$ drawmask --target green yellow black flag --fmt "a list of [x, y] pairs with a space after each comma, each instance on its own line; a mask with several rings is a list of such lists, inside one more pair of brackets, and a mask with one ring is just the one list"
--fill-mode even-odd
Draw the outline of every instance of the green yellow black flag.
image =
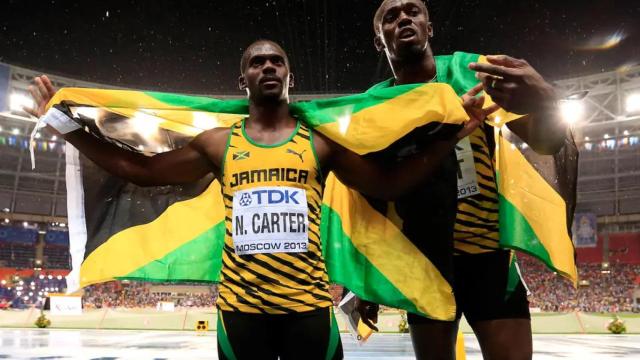
[[[67, 145], [67, 178], [73, 271], [69, 281], [70, 288], [116, 279], [134, 279], [152, 281], [216, 281], [219, 275], [224, 232], [224, 215], [219, 186], [211, 177], [197, 183], [163, 187], [141, 188], [106, 174]], [[361, 298], [438, 319], [451, 319], [455, 314], [455, 303], [450, 286], [435, 267], [386, 215], [377, 211], [358, 193], [346, 187], [330, 176], [326, 184], [323, 201], [322, 232], [323, 250], [330, 279], [347, 287]], [[437, 57], [438, 83], [375, 87], [363, 94], [291, 104], [291, 112], [328, 137], [359, 154], [365, 154], [383, 149], [417, 128], [454, 132], [467, 117], [457, 97], [475, 84], [472, 72], [467, 69], [468, 62], [483, 60], [478, 55], [457, 53], [449, 56]], [[151, 92], [84, 89], [62, 89], [49, 104], [64, 107], [69, 115], [92, 133], [127, 149], [151, 155], [182, 146], [192, 137], [206, 129], [229, 126], [248, 114], [247, 100], [220, 100], [203, 97]], [[504, 165], [514, 157], [500, 153], [498, 180], [501, 197], [500, 228], [511, 232], [501, 237], [501, 245], [533, 253], [561, 273], [575, 279], [575, 268], [567, 224], [572, 208], [571, 187], [551, 187], [544, 174], [554, 177], [546, 168], [536, 168], [524, 154], [516, 160], [525, 162], [518, 167]], [[533, 198], [543, 198], [536, 206], [554, 204], [556, 212], [566, 214], [549, 225], [554, 231], [547, 231], [536, 225], [536, 210], [528, 212], [519, 205]], [[534, 168], [526, 188], [509, 187], [515, 176], [528, 166]], [[498, 129], [518, 116], [500, 111], [488, 121]], [[502, 151], [511, 142], [497, 130]], [[503, 213], [502, 198], [516, 210]], [[251, 153], [232, 154], [238, 160], [249, 158]], [[509, 230], [515, 218], [522, 226]], [[570, 244], [555, 247], [553, 241]], [[576, 161], [565, 156], [568, 165]], [[413, 271], [406, 271], [407, 264], [411, 264]]]

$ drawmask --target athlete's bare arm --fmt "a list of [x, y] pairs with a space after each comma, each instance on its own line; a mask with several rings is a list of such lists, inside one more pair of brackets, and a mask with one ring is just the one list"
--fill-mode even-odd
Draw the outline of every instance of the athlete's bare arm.
[[333, 171], [344, 184], [370, 196], [385, 200], [392, 200], [409, 192], [422, 183], [437, 169], [444, 157], [451, 152], [459, 140], [473, 132], [488, 115], [497, 110], [499, 106], [492, 106], [483, 110], [484, 97], [474, 97], [483, 89], [480, 83], [463, 96], [463, 105], [468, 114], [470, 119], [459, 133], [447, 140], [436, 141], [418, 153], [402, 161], [394, 169], [387, 169], [380, 166], [375, 162], [364, 158], [343, 147], [320, 134], [315, 142], [316, 150], [325, 169]]
[[541, 154], [554, 154], [563, 146], [567, 130], [567, 124], [561, 120], [556, 104], [558, 99], [552, 86], [530, 65], [525, 60], [513, 58], [505, 55], [487, 56], [488, 63], [470, 63], [470, 68], [478, 73], [476, 77], [482, 82], [484, 89], [496, 103], [506, 110], [518, 114], [529, 114], [521, 118], [510, 122], [506, 125], [535, 151]]
[[374, 161], [366, 159], [319, 134], [315, 143], [321, 163], [324, 157], [319, 154], [324, 154], [325, 164], [326, 169], [334, 172], [337, 177], [346, 185], [367, 195], [384, 200], [393, 200], [412, 190], [432, 174], [445, 156], [451, 151], [457, 142], [457, 137], [447, 141], [438, 141], [429, 146], [419, 153], [408, 158], [392, 169], [386, 169], [380, 166]]
[[[114, 175], [122, 178], [141, 186], [170, 185], [196, 181], [212, 171], [217, 177], [220, 173], [219, 169], [230, 129], [213, 129], [205, 131], [197, 136], [189, 143], [182, 148], [149, 157], [145, 155], [129, 151], [95, 137], [81, 129], [62, 135], [48, 125], [49, 130], [63, 137], [82, 153], [98, 165]], [[44, 115], [46, 105], [55, 94], [56, 90], [47, 76], [43, 75], [34, 79], [34, 85], [29, 88], [35, 102], [35, 107], [23, 109], [37, 118]]]
[[139, 186], [153, 186], [179, 184], [196, 181], [212, 172], [216, 175], [220, 174], [219, 169], [230, 129], [220, 128], [205, 131], [197, 136], [190, 142], [182, 148], [150, 156], [132, 152], [100, 139], [80, 129], [64, 135], [64, 139], [70, 143], [91, 160], [111, 174], [125, 179]]

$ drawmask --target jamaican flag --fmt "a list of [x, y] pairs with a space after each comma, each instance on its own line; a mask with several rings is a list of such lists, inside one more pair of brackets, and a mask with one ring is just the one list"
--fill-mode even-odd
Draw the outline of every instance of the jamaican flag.
[[[85, 159], [68, 144], [67, 167], [70, 226], [74, 267], [70, 283], [77, 278], [76, 287], [115, 279], [134, 279], [152, 281], [217, 281], [220, 269], [220, 257], [224, 228], [219, 185], [211, 178], [192, 184], [153, 188], [141, 188], [108, 175]], [[391, 220], [371, 207], [360, 194], [346, 187], [330, 176], [327, 181], [323, 206], [322, 229], [323, 249], [330, 279], [347, 287], [362, 298], [438, 319], [452, 319], [456, 310], [450, 286], [430, 261], [408, 240]], [[450, 56], [436, 57], [439, 83], [408, 85], [371, 89], [364, 94], [291, 104], [291, 112], [306, 121], [310, 126], [356, 152], [363, 154], [383, 149], [418, 127], [454, 132], [466, 117], [455, 94], [461, 95], [477, 82], [466, 66], [471, 61], [483, 61], [477, 55], [457, 53]], [[220, 126], [228, 126], [248, 113], [247, 100], [218, 100], [210, 98], [161, 93], [83, 89], [62, 89], [50, 103], [67, 106], [71, 116], [93, 134], [130, 150], [152, 154], [180, 147], [201, 131]], [[544, 238], [551, 233], [512, 231], [512, 237], [502, 237], [503, 245], [528, 251], [528, 244], [563, 241], [567, 228], [561, 224], [553, 227], [555, 238]], [[574, 258], [567, 248], [546, 247], [551, 255], [549, 265], [557, 268], [558, 259]], [[489, 122], [501, 130], [504, 123], [519, 116], [501, 111], [493, 115]], [[528, 224], [530, 214], [519, 211], [500, 216], [503, 230], [517, 213]], [[521, 190], [510, 192], [506, 200], [540, 196]], [[502, 166], [499, 178], [501, 184], [509, 181], [510, 169]], [[538, 175], [531, 180], [538, 183], [545, 180], [544, 169], [536, 168]], [[565, 214], [572, 213], [571, 202], [563, 197]], [[509, 239], [522, 239], [519, 245]]]
[[[142, 188], [107, 174], [68, 145], [67, 160], [69, 218], [74, 266], [70, 284], [77, 278], [77, 287], [115, 279], [132, 279], [152, 281], [218, 281], [224, 234], [224, 210], [218, 183], [209, 177], [196, 183], [173, 186]], [[331, 176], [327, 181], [323, 206], [322, 239], [329, 277], [334, 281], [343, 284], [363, 298], [440, 319], [451, 319], [455, 313], [455, 305], [450, 286], [430, 261], [419, 252], [386, 217], [373, 210], [359, 193], [347, 188]], [[217, 100], [204, 97], [148, 92], [84, 89], [61, 89], [50, 103], [76, 121], [92, 134], [126, 149], [150, 155], [183, 146], [192, 136], [206, 129], [228, 126], [244, 117], [248, 111], [247, 100]], [[355, 152], [364, 154], [382, 149], [419, 126], [454, 133], [468, 117], [452, 87], [445, 84], [415, 84], [374, 91], [363, 94], [291, 104], [291, 112], [322, 133]], [[402, 269], [408, 264], [414, 264], [416, 271], [408, 274]]]

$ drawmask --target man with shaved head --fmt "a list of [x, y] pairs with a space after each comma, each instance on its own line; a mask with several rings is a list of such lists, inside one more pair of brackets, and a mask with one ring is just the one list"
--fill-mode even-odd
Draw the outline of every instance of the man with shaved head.
[[[93, 136], [77, 126], [61, 106], [50, 111], [43, 120], [87, 157], [110, 173], [142, 186], [170, 185], [193, 182], [213, 172], [220, 183], [224, 200], [226, 232], [217, 304], [218, 312], [218, 355], [222, 359], [341, 359], [343, 355], [338, 329], [331, 309], [332, 303], [319, 234], [324, 175], [331, 171], [346, 185], [375, 198], [394, 199], [415, 188], [436, 169], [443, 156], [450, 152], [459, 140], [473, 131], [488, 113], [474, 96], [481, 88], [475, 88], [462, 98], [471, 118], [459, 132], [438, 143], [423, 149], [391, 169], [385, 168], [350, 151], [311, 129], [289, 113], [289, 90], [295, 84], [286, 53], [273, 41], [261, 40], [250, 45], [243, 54], [238, 82], [240, 89], [248, 92], [249, 116], [228, 128], [216, 128], [204, 131], [182, 148], [148, 157], [140, 153], [128, 151]], [[30, 89], [40, 109], [29, 111], [38, 116], [55, 91], [46, 76], [35, 79], [37, 86]]]
[[[509, 272], [510, 252], [499, 248], [498, 199], [494, 158], [494, 136], [492, 127], [483, 124], [468, 137], [469, 141], [458, 145], [472, 153], [471, 194], [462, 194], [455, 190], [459, 172], [453, 153], [434, 176], [424, 184], [424, 189], [396, 202], [395, 206], [402, 220], [402, 230], [437, 267], [452, 284], [457, 304], [457, 318], [453, 321], [438, 321], [411, 314], [407, 317], [417, 359], [453, 359], [455, 355], [455, 341], [460, 317], [463, 313], [476, 334], [485, 359], [530, 359], [532, 355], [531, 325], [526, 290], [522, 282], [518, 283], [513, 293], [507, 294], [507, 279]], [[421, 0], [385, 0], [381, 4], [373, 18], [375, 48], [386, 55], [394, 77], [373, 87], [378, 88], [411, 83], [434, 82], [447, 82], [454, 86], [455, 76], [470, 70], [474, 71], [484, 90], [496, 103], [509, 112], [527, 115], [506, 125], [535, 151], [544, 154], [553, 154], [563, 146], [567, 127], [558, 117], [555, 90], [526, 61], [502, 55], [485, 57], [489, 63], [478, 63], [477, 55], [460, 53], [448, 56], [434, 57], [429, 41], [433, 36], [433, 28], [426, 5]], [[409, 137], [395, 149], [387, 149], [387, 157], [399, 157], [409, 149], [419, 149], [414, 140]], [[360, 313], [370, 325], [376, 319], [377, 305], [362, 301], [359, 306]]]

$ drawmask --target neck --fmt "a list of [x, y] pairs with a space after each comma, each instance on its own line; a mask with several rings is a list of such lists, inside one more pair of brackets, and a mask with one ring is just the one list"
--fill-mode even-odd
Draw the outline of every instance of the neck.
[[429, 46], [427, 46], [424, 52], [420, 56], [390, 59], [389, 61], [394, 74], [396, 85], [427, 82], [431, 81], [436, 75], [435, 59]]
[[286, 125], [295, 120], [289, 114], [289, 109], [288, 102], [284, 101], [265, 103], [258, 103], [250, 100], [249, 105], [249, 121], [252, 126], [256, 126], [263, 129], [271, 128], [272, 129], [279, 128]]

